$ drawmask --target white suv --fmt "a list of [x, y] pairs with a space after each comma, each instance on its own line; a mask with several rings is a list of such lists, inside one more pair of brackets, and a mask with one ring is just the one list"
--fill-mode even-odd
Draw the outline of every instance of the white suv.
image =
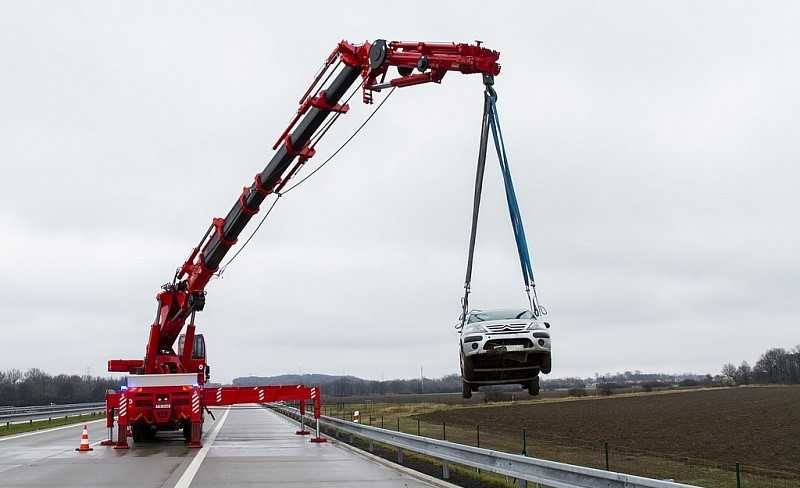
[[473, 391], [477, 391], [480, 386], [496, 384], [521, 384], [532, 396], [539, 393], [539, 373], [549, 374], [551, 370], [551, 340], [549, 330], [550, 324], [534, 317], [529, 309], [496, 309], [494, 310], [475, 310], [468, 313], [463, 328], [460, 323], [460, 360], [464, 398], [470, 398]]

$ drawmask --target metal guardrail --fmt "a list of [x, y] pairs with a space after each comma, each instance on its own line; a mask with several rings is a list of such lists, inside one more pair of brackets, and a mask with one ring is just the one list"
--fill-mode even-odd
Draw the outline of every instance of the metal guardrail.
[[[476, 468], [490, 472], [515, 478], [539, 483], [546, 486], [556, 488], [698, 488], [691, 485], [636, 476], [507, 453], [408, 434], [360, 424], [330, 417], [322, 416], [319, 421], [322, 425], [366, 439], [370, 441], [392, 446], [398, 449], [398, 458], [402, 457], [402, 450], [408, 450], [444, 461]], [[284, 406], [269, 405], [270, 408], [293, 418], [299, 421], [299, 410]], [[446, 463], [443, 471], [447, 472]], [[307, 416], [310, 421], [314, 418]]]
[[63, 414], [98, 411], [105, 408], [105, 402], [96, 402], [94, 403], [70, 404], [15, 407], [0, 407], [0, 422], [12, 421], [23, 418], [29, 418], [53, 416]]

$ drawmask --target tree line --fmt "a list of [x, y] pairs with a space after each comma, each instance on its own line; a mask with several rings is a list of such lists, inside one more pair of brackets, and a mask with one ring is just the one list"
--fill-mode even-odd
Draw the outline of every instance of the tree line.
[[75, 403], [99, 402], [104, 400], [107, 389], [118, 389], [125, 379], [104, 377], [71, 375], [62, 374], [53, 376], [34, 368], [23, 372], [17, 369], [5, 371], [0, 371], [0, 406], [18, 406]]
[[781, 348], [772, 348], [763, 353], [752, 368], [747, 361], [743, 361], [739, 366], [729, 363], [724, 365], [722, 369], [722, 375], [727, 382], [739, 385], [756, 384], [800, 384], [800, 344], [792, 349], [788, 350]]

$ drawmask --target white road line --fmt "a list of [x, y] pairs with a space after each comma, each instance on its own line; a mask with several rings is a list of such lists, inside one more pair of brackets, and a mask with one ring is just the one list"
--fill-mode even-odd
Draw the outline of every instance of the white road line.
[[0, 442], [21, 438], [51, 432], [57, 431], [65, 429], [78, 427], [99, 422], [104, 422], [107, 420], [105, 418], [86, 422], [79, 422], [72, 424], [54, 428], [48, 429], [39, 430], [11, 436], [6, 436], [0, 437]]
[[175, 485], [174, 488], [188, 488], [200, 467], [208, 452], [216, 438], [230, 411], [230, 407], [228, 407], [219, 421], [209, 436], [204, 442], [202, 447], [195, 456]]

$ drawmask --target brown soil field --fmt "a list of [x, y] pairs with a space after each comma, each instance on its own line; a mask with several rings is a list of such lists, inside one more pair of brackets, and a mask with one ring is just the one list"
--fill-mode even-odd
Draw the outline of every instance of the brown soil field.
[[729, 466], [739, 461], [750, 467], [796, 474], [800, 480], [800, 387], [744, 387], [618, 397], [576, 399], [571, 401], [511, 404], [491, 406], [452, 408], [427, 413], [420, 416], [423, 422], [474, 429], [476, 425], [482, 426], [480, 431], [515, 434], [526, 428], [531, 444], [537, 438], [567, 446], [601, 445], [607, 441], [612, 449], [669, 457], [675, 459], [695, 460]]

